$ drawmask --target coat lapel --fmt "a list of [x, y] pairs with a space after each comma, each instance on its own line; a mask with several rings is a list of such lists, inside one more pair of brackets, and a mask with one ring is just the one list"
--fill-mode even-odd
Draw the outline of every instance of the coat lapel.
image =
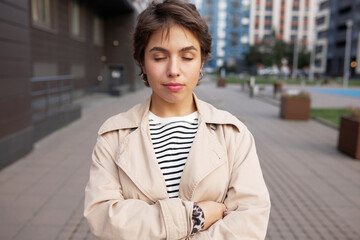
[[142, 192], [152, 201], [155, 202], [160, 199], [164, 199], [168, 197], [165, 181], [156, 159], [149, 133], [149, 126], [147, 121], [143, 121], [140, 127], [130, 134], [121, 144], [119, 154], [116, 161], [118, 165], [128, 176], [139, 189]]
[[199, 118], [199, 125], [198, 132], [195, 138], [190, 151], [180, 182], [179, 197], [185, 200], [192, 200], [193, 193], [196, 189], [197, 185], [208, 175], [220, 166], [226, 162], [226, 159], [224, 150], [211, 133], [207, 127], [205, 122], [202, 122]]

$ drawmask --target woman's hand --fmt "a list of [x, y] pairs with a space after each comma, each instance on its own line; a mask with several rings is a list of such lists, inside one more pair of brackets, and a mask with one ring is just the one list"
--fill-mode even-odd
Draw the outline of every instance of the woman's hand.
[[224, 204], [212, 201], [200, 201], [202, 202], [197, 202], [197, 204], [202, 210], [204, 214], [205, 218], [205, 222], [204, 226], [202, 230], [206, 230], [207, 229], [214, 223], [218, 220], [223, 218], [223, 215], [226, 210], [226, 208]]

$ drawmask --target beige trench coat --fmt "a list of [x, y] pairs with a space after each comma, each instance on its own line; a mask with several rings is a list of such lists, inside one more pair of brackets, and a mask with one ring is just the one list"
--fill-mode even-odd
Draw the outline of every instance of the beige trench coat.
[[[150, 99], [144, 103], [137, 105], [127, 112], [112, 117], [105, 122], [100, 129], [96, 145], [93, 152], [93, 159], [90, 171], [90, 178], [85, 191], [85, 207], [84, 214], [94, 235], [100, 239], [128, 239], [132, 240], [185, 239], [213, 239], [217, 240], [248, 239], [265, 239], [270, 209], [269, 194], [263, 179], [253, 137], [244, 124], [227, 112], [219, 110], [200, 100], [194, 95], [199, 117], [199, 124], [197, 133], [192, 146], [180, 181], [179, 198], [169, 200], [164, 179], [157, 162], [150, 138], [148, 118]], [[191, 235], [192, 225], [192, 214], [193, 202], [211, 200], [225, 203], [227, 210], [224, 218], [216, 222], [207, 230]]]

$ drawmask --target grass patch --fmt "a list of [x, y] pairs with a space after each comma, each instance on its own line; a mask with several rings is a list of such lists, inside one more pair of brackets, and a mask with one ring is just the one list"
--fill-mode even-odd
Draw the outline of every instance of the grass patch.
[[344, 115], [350, 115], [350, 111], [348, 109], [344, 108], [312, 108], [310, 114], [312, 118], [318, 118], [323, 119], [334, 124], [339, 127], [340, 123], [341, 116]]
[[[290, 78], [286, 79], [276, 77], [256, 76], [255, 77], [255, 83], [258, 84], [271, 85], [279, 81], [284, 83], [288, 85], [300, 85], [302, 80], [300, 79], [294, 79], [294, 80]], [[245, 83], [248, 81], [250, 81], [250, 77], [242, 78], [232, 75], [228, 75], [224, 78], [226, 78], [226, 83], [231, 84], [238, 84]], [[304, 79], [305, 82], [307, 86], [312, 86], [316, 85], [325, 86], [324, 83], [325, 79], [314, 79], [311, 83], [308, 79]], [[342, 87], [342, 80], [333, 78], [327, 80], [329, 84], [337, 84]], [[356, 87], [360, 87], [360, 80], [349, 80], [349, 86]]]

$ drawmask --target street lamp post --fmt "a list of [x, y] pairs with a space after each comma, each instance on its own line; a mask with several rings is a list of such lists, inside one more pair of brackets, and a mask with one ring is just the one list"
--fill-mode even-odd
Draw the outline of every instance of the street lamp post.
[[343, 83], [343, 87], [346, 88], [348, 87], [348, 83], [350, 74], [350, 66], [351, 48], [351, 39], [353, 22], [352, 19], [349, 19], [346, 23], [347, 28], [346, 37], [346, 44], [344, 62], [344, 66]]
[[294, 49], [293, 62], [293, 66], [292, 79], [295, 79], [297, 75], [298, 61], [298, 34], [296, 34], [296, 38], [294, 42]]
[[316, 43], [316, 31], [315, 29], [314, 34], [313, 42], [312, 46], [310, 58], [310, 68], [309, 77], [309, 81], [314, 81], [314, 77], [315, 65], [315, 59]]

